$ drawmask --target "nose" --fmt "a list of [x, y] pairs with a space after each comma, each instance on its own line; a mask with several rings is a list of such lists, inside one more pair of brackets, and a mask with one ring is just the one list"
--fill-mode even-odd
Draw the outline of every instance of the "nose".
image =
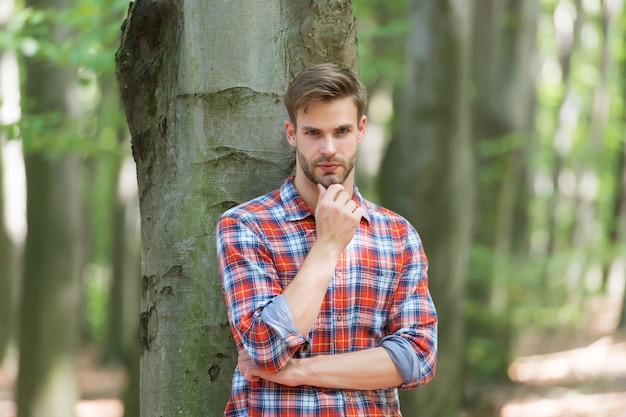
[[337, 151], [333, 136], [331, 135], [327, 135], [323, 138], [322, 142], [320, 152], [323, 155], [327, 157], [335, 155]]

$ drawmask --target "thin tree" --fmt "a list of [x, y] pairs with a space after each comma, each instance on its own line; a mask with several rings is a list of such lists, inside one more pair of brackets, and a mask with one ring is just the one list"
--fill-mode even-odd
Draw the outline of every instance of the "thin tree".
[[[616, 181], [613, 206], [614, 219], [614, 223], [610, 225], [610, 231], [609, 238], [616, 246], [619, 251], [620, 247], [623, 250], [626, 239], [626, 136], [624, 133], [621, 138], [622, 144], [618, 152], [618, 162], [616, 165]], [[617, 326], [617, 329], [622, 332], [626, 331], [626, 290], [622, 292], [622, 302], [620, 308]], [[626, 97], [626, 59], [622, 56], [618, 63], [619, 72], [622, 76], [621, 83], [622, 98]], [[621, 256], [613, 261], [618, 267], [626, 262], [626, 256]], [[626, 123], [626, 109], [622, 108], [621, 120]], [[621, 18], [626, 18], [626, 8], [623, 8]], [[626, 41], [626, 36], [622, 35], [622, 42]]]
[[403, 392], [401, 399], [403, 416], [445, 417], [458, 415], [463, 391], [462, 381], [464, 328], [463, 306], [465, 289], [465, 273], [471, 232], [473, 205], [471, 133], [469, 122], [469, 61], [471, 10], [468, 2], [433, 0], [411, 0], [409, 8], [410, 31], [407, 42], [407, 77], [399, 105], [398, 122], [382, 166], [380, 194], [385, 205], [402, 214], [414, 225], [422, 237], [429, 262], [429, 285], [439, 316], [439, 356], [436, 377], [431, 383], [412, 392]]
[[356, 36], [350, 1], [318, 1], [288, 0], [208, 2], [198, 0], [160, 1], [137, 0], [130, 8], [116, 59], [118, 80], [132, 138], [133, 153], [137, 166], [142, 234], [141, 379], [141, 416], [221, 416], [230, 391], [232, 373], [237, 356], [229, 328], [217, 272], [214, 228], [219, 216], [225, 209], [279, 186], [291, 170], [293, 159], [282, 131], [282, 123], [287, 117], [282, 105], [282, 95], [292, 75], [310, 64], [331, 60], [356, 70]]
[[[534, 117], [536, 102], [536, 58], [539, 5], [536, 0], [519, 1], [479, 0], [475, 3], [472, 57], [473, 79], [472, 121], [473, 143], [476, 153], [475, 182], [477, 186], [477, 200], [473, 244], [480, 249], [477, 253], [489, 255], [473, 257], [472, 264], [476, 273], [468, 295], [477, 308], [468, 308], [468, 337], [490, 339], [490, 348], [484, 350], [483, 357], [473, 360], [494, 376], [505, 380], [511, 350], [512, 332], [510, 320], [511, 298], [509, 294], [512, 282], [520, 273], [516, 265], [528, 265], [523, 260], [528, 258], [530, 190], [529, 160], [533, 147]], [[491, 363], [490, 367], [484, 367], [484, 363]]]
[[[14, 323], [14, 291], [13, 276], [15, 262], [14, 258], [16, 251], [13, 243], [9, 236], [5, 221], [5, 204], [6, 200], [4, 183], [3, 148], [5, 144], [6, 136], [0, 132], [0, 363], [2, 363], [13, 335]], [[14, 52], [0, 51], [0, 77], [4, 80], [11, 80], [0, 85], [0, 125], [16, 122], [6, 115], [13, 113], [11, 107], [19, 105], [10, 98], [15, 96], [15, 87], [11, 87], [12, 73], [18, 73], [16, 60]], [[13, 0], [0, 0], [0, 7], [4, 12], [0, 18], [0, 30], [6, 30], [10, 18], [15, 5]]]
[[4, 224], [4, 205], [5, 201], [4, 192], [4, 180], [2, 158], [2, 152], [3, 146], [2, 139], [0, 136], [0, 363], [2, 363], [11, 340], [13, 325], [13, 278], [12, 269], [13, 244], [9, 237], [8, 233]]
[[[25, 60], [25, 81], [22, 96], [22, 105], [26, 118], [23, 122], [23, 135], [26, 152], [25, 159], [27, 187], [27, 217], [28, 231], [25, 245], [23, 282], [19, 326], [19, 376], [17, 384], [17, 399], [18, 417], [67, 417], [74, 415], [74, 407], [79, 398], [76, 376], [76, 356], [79, 345], [82, 250], [81, 237], [80, 160], [75, 154], [49, 155], [44, 147], [51, 141], [56, 141], [67, 133], [65, 124], [80, 113], [77, 94], [76, 69], [66, 66], [61, 66], [44, 57], [36, 56]], [[65, 10], [73, 5], [67, 0], [28, 0], [25, 5], [36, 9]], [[66, 29], [50, 22], [44, 27], [54, 43], [59, 44], [69, 39], [71, 34]], [[35, 129], [32, 122], [35, 118], [46, 123], [46, 129]], [[38, 140], [42, 147], [33, 147]]]
[[477, 181], [479, 194], [477, 215], [476, 240], [479, 244], [493, 249], [489, 304], [494, 315], [504, 315], [508, 307], [508, 277], [511, 271], [506, 261], [515, 253], [524, 255], [527, 246], [528, 202], [529, 177], [528, 170], [529, 149], [531, 148], [536, 97], [535, 88], [535, 69], [537, 20], [539, 6], [536, 0], [522, 2], [490, 0], [479, 0], [476, 4], [474, 18], [473, 77], [475, 81], [475, 95], [473, 103], [473, 132], [478, 154]]

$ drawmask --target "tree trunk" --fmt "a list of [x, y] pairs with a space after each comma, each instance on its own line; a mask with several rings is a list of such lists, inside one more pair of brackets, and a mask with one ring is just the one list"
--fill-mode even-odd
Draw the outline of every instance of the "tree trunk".
[[[80, 281], [81, 258], [79, 254], [80, 234], [80, 198], [78, 194], [79, 162], [75, 156], [65, 156], [52, 160], [40, 154], [31, 154], [26, 157], [28, 234], [26, 240], [24, 277], [20, 321], [20, 354], [17, 393], [18, 417], [65, 417], [73, 415], [74, 405], [79, 398], [75, 374], [76, 370], [75, 361], [79, 342], [81, 286]], [[62, 96], [63, 84], [50, 82], [48, 86], [61, 87], [58, 96]], [[32, 76], [31, 67], [27, 63], [27, 74]]]
[[141, 283], [139, 214], [136, 187], [135, 170], [135, 163], [129, 158], [123, 162], [120, 168], [117, 184], [117, 192], [114, 199], [113, 266], [113, 280], [109, 302], [109, 331], [107, 340], [108, 358], [124, 360], [129, 378], [124, 399], [124, 411], [126, 417], [136, 417], [140, 416], [139, 373], [139, 316], [141, 296]]
[[[611, 241], [617, 245], [626, 240], [626, 142], [625, 140], [621, 150], [620, 161], [618, 165], [618, 176], [619, 180], [616, 186], [617, 190], [614, 205], [615, 223], [611, 232]], [[622, 301], [618, 320], [617, 329], [622, 331], [626, 330], [626, 288], [622, 290]], [[613, 261], [616, 265], [622, 265], [626, 264], [626, 260], [623, 256]], [[624, 118], [626, 119], [626, 114]]]
[[468, 3], [448, 0], [412, 0], [409, 11], [410, 27], [407, 54], [407, 80], [402, 96], [396, 129], [382, 166], [380, 192], [384, 204], [403, 215], [416, 227], [422, 238], [429, 261], [429, 284], [439, 315], [439, 355], [436, 378], [432, 382], [414, 392], [402, 392], [402, 408], [404, 416], [437, 417], [458, 416], [463, 391], [462, 376], [464, 346], [463, 313], [466, 265], [470, 240], [473, 211], [472, 156], [470, 143], [468, 66], [471, 13]]
[[[558, 21], [565, 22], [555, 26], [556, 32], [559, 60], [562, 71], [562, 93], [554, 117], [557, 123], [553, 138], [554, 158], [552, 165], [552, 186], [553, 192], [547, 204], [547, 224], [546, 231], [548, 239], [545, 252], [546, 264], [543, 274], [544, 284], [547, 288], [551, 279], [548, 263], [550, 259], [560, 247], [569, 247], [569, 242], [562, 242], [559, 236], [559, 229], [564, 227], [558, 220], [558, 211], [564, 197], [559, 189], [559, 177], [562, 173], [572, 148], [574, 139], [573, 128], [565, 116], [573, 105], [571, 97], [575, 95], [572, 91], [572, 63], [573, 57], [579, 47], [584, 22], [583, 17], [584, 13], [582, 0], [574, 0], [575, 10], [572, 9], [570, 4], [562, 0], [555, 6], [555, 12], [559, 17]], [[571, 27], [567, 25], [568, 19], [572, 20]]]
[[[6, 191], [4, 187], [4, 175], [5, 169], [3, 161], [3, 151], [6, 137], [0, 133], [0, 365], [3, 360], [13, 335], [14, 323], [14, 286], [13, 282], [15, 269], [14, 257], [15, 253], [14, 243], [10, 238], [6, 227], [5, 216]], [[14, 123], [18, 112], [19, 105], [16, 92], [19, 81], [16, 76], [17, 72], [17, 60], [14, 53], [0, 50], [0, 79], [6, 81], [0, 85], [0, 125]], [[0, 0], [0, 10], [4, 10], [0, 18], [0, 31], [5, 30], [10, 19], [14, 8], [14, 0]]]
[[[138, 247], [139, 239], [137, 235], [139, 231], [134, 216], [139, 214], [134, 208], [136, 195], [131, 194], [122, 196], [118, 185], [117, 191], [113, 198], [112, 204], [113, 238], [111, 242], [112, 266], [112, 280], [108, 306], [108, 328], [105, 359], [111, 362], [117, 362], [125, 359], [130, 351], [135, 350], [132, 345], [136, 343], [135, 337], [138, 329], [138, 316], [140, 309], [140, 256]], [[118, 166], [118, 172], [122, 169], [129, 169]], [[117, 184], [123, 179], [118, 178]]]
[[139, 0], [131, 5], [117, 56], [117, 74], [132, 138], [133, 153], [137, 166], [142, 235], [141, 377], [141, 416], [221, 416], [230, 392], [231, 380], [237, 357], [230, 331], [217, 271], [214, 225], [224, 210], [279, 186], [292, 169], [293, 157], [283, 134], [282, 124], [287, 116], [282, 103], [282, 96], [291, 76], [309, 64], [332, 60], [356, 70], [356, 40], [350, 1], [271, 0], [255, 2], [240, 0], [225, 2]]
[[504, 316], [508, 308], [508, 278], [511, 274], [511, 255], [525, 256], [527, 250], [528, 234], [528, 192], [529, 188], [528, 155], [532, 147], [533, 119], [536, 99], [534, 58], [536, 54], [538, 3], [533, 0], [523, 1], [479, 0], [476, 5], [474, 20], [473, 74], [475, 81], [474, 116], [473, 132], [476, 146], [479, 151], [477, 172], [478, 196], [476, 227], [476, 243], [493, 250], [491, 269], [489, 303], [494, 316]]
[[[626, 241], [626, 136], [623, 136], [616, 167], [616, 176], [617, 180], [615, 186], [613, 210], [615, 220], [610, 229], [610, 241], [617, 245]], [[626, 287], [622, 292], [622, 302], [618, 320], [617, 329], [621, 331], [626, 331]], [[619, 72], [621, 75], [621, 81], [622, 97], [626, 97], [626, 60], [622, 55], [619, 65]], [[626, 256], [621, 256], [613, 262], [618, 266], [626, 264]], [[621, 115], [623, 123], [626, 123], [626, 110], [623, 106]], [[626, 18], [626, 8], [622, 9], [621, 19]], [[626, 36], [622, 34], [623, 41], [626, 40]]]
[[13, 244], [8, 235], [4, 221], [5, 213], [4, 209], [5, 205], [4, 180], [4, 169], [2, 161], [2, 153], [4, 144], [3, 138], [0, 136], [0, 365], [3, 360], [12, 337], [13, 323], [14, 316], [13, 311], [13, 271], [12, 264]]
[[470, 278], [468, 294], [471, 305], [467, 310], [468, 346], [489, 340], [489, 349], [481, 348], [482, 356], [467, 363], [471, 374], [478, 366], [482, 371], [486, 359], [493, 364], [489, 371], [494, 378], [506, 379], [511, 349], [510, 297], [509, 292], [511, 281], [521, 273], [517, 265], [528, 265], [523, 260], [527, 258], [529, 237], [529, 193], [530, 189], [529, 156], [533, 146], [534, 116], [536, 102], [535, 89], [536, 69], [534, 63], [537, 41], [536, 37], [539, 9], [538, 1], [533, 0], [520, 1], [480, 0], [475, 4], [472, 62], [472, 77], [474, 81], [472, 106], [473, 140], [477, 163], [475, 178], [477, 186], [477, 203], [473, 243], [479, 255], [471, 259], [472, 271], [477, 271]]
[[[23, 287], [21, 292], [19, 376], [17, 386], [18, 417], [67, 417], [74, 415], [74, 406], [79, 397], [76, 378], [76, 357], [79, 341], [82, 254], [81, 250], [80, 161], [76, 155], [48, 156], [38, 149], [25, 155], [27, 189], [27, 216], [28, 232], [25, 246]], [[45, 133], [51, 138], [62, 134], [63, 122], [79, 114], [75, 75], [75, 69], [56, 65], [45, 58], [34, 57], [25, 61], [25, 88], [22, 96], [23, 110], [34, 118], [52, 114], [57, 115], [60, 123], [47, 126]], [[52, 2], [30, 1], [25, 5], [36, 9], [48, 6], [53, 10], [63, 10], [70, 6], [65, 0], [56, 0]], [[64, 42], [71, 35], [63, 28], [49, 25], [50, 34], [55, 42]], [[42, 140], [42, 129], [35, 132], [28, 129], [30, 125], [24, 124], [23, 135], [25, 146], [35, 140]]]

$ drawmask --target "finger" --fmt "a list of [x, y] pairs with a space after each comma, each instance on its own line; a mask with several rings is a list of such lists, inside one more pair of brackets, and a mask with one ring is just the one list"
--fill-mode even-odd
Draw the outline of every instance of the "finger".
[[346, 205], [353, 200], [348, 192], [341, 190], [335, 197], [335, 202], [340, 205]]
[[355, 217], [362, 218], [365, 216], [366, 212], [364, 208], [360, 206], [359, 206], [355, 208], [353, 212], [352, 212]]
[[343, 186], [340, 184], [331, 184], [325, 191], [324, 195], [327, 200], [331, 201], [335, 200], [338, 195], [344, 190]]
[[331, 184], [326, 191], [325, 195], [324, 200], [328, 202], [332, 202], [336, 203], [340, 205], [344, 205], [351, 200], [351, 196], [344, 188], [341, 184]]
[[355, 201], [350, 199], [350, 200], [345, 203], [344, 207], [347, 212], [352, 213], [357, 209], [357, 205]]

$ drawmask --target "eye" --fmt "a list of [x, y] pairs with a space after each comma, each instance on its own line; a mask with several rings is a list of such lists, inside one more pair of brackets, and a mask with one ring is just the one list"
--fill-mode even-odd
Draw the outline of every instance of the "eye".
[[311, 129], [309, 130], [307, 130], [303, 133], [308, 136], [317, 136], [319, 135], [319, 131]]
[[344, 135], [350, 132], [350, 129], [346, 127], [341, 127], [337, 129], [336, 132], [339, 135]]

